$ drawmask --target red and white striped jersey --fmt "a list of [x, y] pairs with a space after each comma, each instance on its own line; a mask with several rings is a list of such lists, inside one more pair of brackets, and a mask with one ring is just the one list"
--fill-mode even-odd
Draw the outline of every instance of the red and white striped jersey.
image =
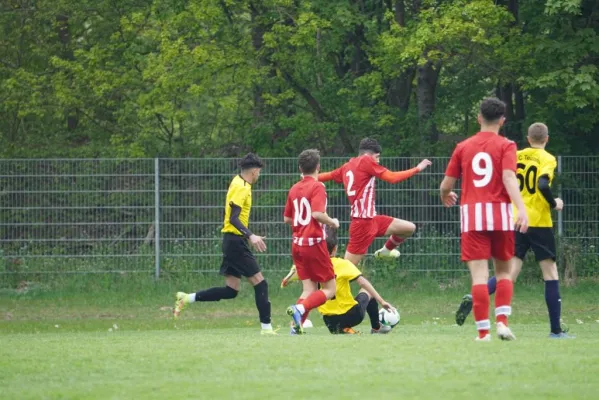
[[375, 178], [380, 177], [388, 169], [378, 164], [374, 158], [367, 154], [365, 154], [351, 159], [341, 167], [331, 172], [331, 176], [334, 181], [338, 183], [343, 183], [348, 199], [351, 205], [351, 218], [373, 219], [377, 214], [375, 207]]
[[461, 178], [461, 232], [478, 231], [514, 231], [513, 212], [510, 198], [503, 183], [503, 170], [509, 170], [516, 171], [517, 148], [514, 142], [492, 132], [479, 132], [478, 134], [459, 143], [453, 153], [446, 171], [445, 175], [457, 179]]
[[289, 192], [284, 212], [284, 216], [292, 219], [293, 243], [300, 246], [312, 246], [326, 239], [326, 235], [324, 225], [320, 223], [312, 217], [312, 212], [326, 212], [327, 202], [327, 196], [324, 184], [311, 177], [307, 176], [291, 187]]
[[513, 212], [513, 208], [511, 203], [480, 203], [466, 204], [460, 206], [460, 212], [461, 232], [478, 231], [514, 231]]

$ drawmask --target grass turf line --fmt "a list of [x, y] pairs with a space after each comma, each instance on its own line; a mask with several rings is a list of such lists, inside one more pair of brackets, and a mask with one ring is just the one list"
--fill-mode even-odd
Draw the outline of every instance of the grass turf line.
[[[304, 337], [289, 337], [284, 327], [279, 337], [260, 337], [251, 287], [244, 285], [240, 297], [232, 301], [189, 305], [177, 323], [172, 322], [170, 311], [175, 288], [161, 286], [140, 291], [123, 290], [92, 292], [30, 292], [22, 296], [6, 291], [0, 294], [0, 377], [1, 398], [207, 398], [263, 399], [296, 397], [303, 398], [474, 398], [593, 398], [599, 389], [599, 353], [595, 351], [599, 344], [599, 309], [595, 300], [595, 284], [562, 289], [564, 301], [564, 318], [578, 338], [567, 341], [547, 340], [548, 326], [542, 285], [517, 286], [511, 325], [519, 339], [515, 342], [474, 343], [475, 330], [470, 317], [463, 328], [454, 326], [453, 314], [464, 288], [441, 290], [433, 285], [422, 285], [416, 289], [379, 287], [388, 299], [400, 307], [402, 322], [390, 335], [332, 336], [326, 331], [318, 314], [310, 316], [316, 326]], [[298, 296], [299, 286], [282, 290], [272, 288], [273, 324], [286, 327], [289, 320], [283, 310]], [[370, 331], [367, 321], [358, 328], [363, 332]]]

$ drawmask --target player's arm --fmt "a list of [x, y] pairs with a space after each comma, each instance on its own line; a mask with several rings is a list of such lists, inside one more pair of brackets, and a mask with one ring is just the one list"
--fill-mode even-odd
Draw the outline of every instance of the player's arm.
[[231, 209], [229, 221], [238, 231], [242, 233], [244, 237], [249, 238], [253, 233], [241, 222], [239, 218], [241, 213], [241, 207], [232, 201], [228, 204]]
[[551, 208], [556, 208], [557, 204], [555, 199], [552, 193], [550, 185], [550, 180], [548, 175], [544, 175], [539, 177], [537, 186], [540, 192], [546, 201], [547, 201]]
[[520, 232], [525, 233], [528, 227], [528, 218], [527, 213], [522, 196], [520, 191], [519, 184], [516, 174], [517, 164], [516, 157], [517, 150], [514, 142], [511, 142], [505, 147], [502, 159], [502, 180], [505, 188], [512, 202], [516, 207], [518, 211], [518, 215], [516, 223], [516, 227]]
[[444, 178], [440, 186], [440, 196], [443, 206], [450, 207], [457, 203], [457, 194], [453, 190], [456, 183], [461, 174], [461, 147], [456, 146], [446, 170]]
[[417, 166], [411, 169], [403, 171], [391, 171], [384, 167], [379, 165], [374, 162], [368, 165], [369, 169], [371, 169], [369, 173], [386, 182], [393, 184], [406, 180], [412, 177], [418, 173], [422, 171], [432, 164], [429, 160], [425, 159], [426, 160], [421, 161]]
[[287, 225], [292, 225], [293, 219], [292, 220], [293, 213], [292, 202], [290, 197], [288, 196], [285, 207], [284, 212], [284, 223], [289, 224]]
[[336, 182], [337, 183], [342, 183], [343, 181], [342, 168], [339, 168], [329, 172], [319, 173], [318, 177], [318, 181], [323, 182], [331, 181], [332, 180]]
[[360, 288], [364, 290], [373, 298], [384, 308], [388, 310], [395, 309], [391, 305], [384, 300], [369, 281], [361, 275], [354, 281], [360, 286]]
[[326, 213], [326, 209], [327, 199], [325, 188], [323, 183], [319, 183], [314, 186], [314, 192], [311, 199], [311, 207], [312, 211], [311, 215], [316, 221], [334, 228], [339, 228], [339, 222], [336, 218], [332, 218]]

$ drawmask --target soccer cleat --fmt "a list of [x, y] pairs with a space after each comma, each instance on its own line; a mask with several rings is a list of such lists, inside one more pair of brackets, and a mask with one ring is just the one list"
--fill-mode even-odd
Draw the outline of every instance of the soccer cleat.
[[496, 325], [496, 329], [497, 335], [501, 340], [509, 341], [516, 340], [515, 336], [512, 332], [509, 327], [508, 327], [504, 324], [500, 322], [499, 321]]
[[399, 258], [401, 254], [398, 250], [394, 249], [393, 250], [389, 250], [385, 247], [384, 247], [380, 249], [376, 251], [375, 250], [374, 257], [377, 258]]
[[386, 334], [390, 332], [391, 332], [392, 328], [391, 326], [381, 324], [379, 328], [380, 329], [371, 329], [371, 334]]
[[563, 322], [560, 322], [560, 327], [562, 331], [562, 332], [567, 333], [569, 332], [569, 328], [568, 325]]
[[295, 305], [291, 305], [293, 306], [288, 307], [286, 311], [288, 315], [292, 317], [293, 323], [292, 328], [295, 332], [295, 334], [300, 334], [298, 335], [304, 334], [304, 331], [301, 322], [302, 315]]
[[575, 339], [576, 337], [565, 332], [561, 332], [559, 333], [550, 333], [548, 337], [551, 339]]
[[455, 320], [457, 325], [462, 326], [464, 323], [467, 317], [470, 313], [472, 309], [473, 303], [471, 293], [463, 296], [462, 300], [458, 309], [455, 315]]
[[486, 334], [485, 336], [481, 338], [482, 337], [477, 337], [476, 336], [475, 341], [480, 342], [489, 342], [493, 339], [492, 338], [490, 334]]
[[262, 329], [260, 333], [262, 335], [270, 336], [274, 336], [278, 335], [278, 330], [280, 329]]
[[360, 333], [356, 331], [351, 328], [343, 328], [342, 333], [345, 334], [358, 334]]
[[183, 292], [177, 292], [175, 306], [173, 312], [174, 319], [177, 319], [183, 310], [189, 302], [188, 298], [188, 294]]
[[283, 288], [287, 286], [290, 282], [294, 281], [299, 280], [296, 269], [295, 265], [292, 265], [292, 266], [289, 272], [283, 279], [281, 283], [281, 288]]

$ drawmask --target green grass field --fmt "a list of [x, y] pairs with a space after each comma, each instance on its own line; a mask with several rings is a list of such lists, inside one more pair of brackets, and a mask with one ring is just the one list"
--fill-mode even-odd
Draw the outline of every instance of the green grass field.
[[[22, 295], [10, 290], [0, 291], [0, 399], [209, 399], [330, 398], [373, 399], [377, 398], [462, 399], [476, 398], [569, 399], [597, 398], [599, 390], [599, 308], [596, 292], [597, 284], [589, 283], [562, 290], [564, 319], [578, 338], [571, 340], [549, 341], [542, 285], [517, 286], [511, 325], [519, 340], [512, 342], [474, 343], [476, 331], [470, 318], [464, 327], [455, 326], [453, 320], [455, 305], [463, 293], [463, 287], [441, 289], [435, 284], [412, 284], [396, 288], [378, 287], [401, 310], [402, 322], [388, 335], [329, 335], [317, 313], [310, 318], [316, 326], [304, 337], [289, 337], [284, 309], [299, 293], [297, 285], [285, 290], [272, 288], [273, 323], [282, 327], [278, 337], [260, 337], [251, 287], [243, 286], [241, 295], [234, 301], [191, 305], [176, 324], [171, 319], [172, 296], [176, 285], [164, 283], [109, 290], [31, 290]], [[205, 286], [209, 282], [198, 282], [183, 289]], [[369, 326], [366, 320], [359, 329], [368, 333]]]

